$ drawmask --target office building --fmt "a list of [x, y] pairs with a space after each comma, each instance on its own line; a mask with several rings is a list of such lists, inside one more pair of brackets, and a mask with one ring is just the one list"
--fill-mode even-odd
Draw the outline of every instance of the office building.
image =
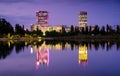
[[46, 11], [37, 11], [36, 14], [36, 24], [42, 26], [48, 26], [48, 12]]
[[86, 11], [82, 11], [80, 12], [78, 18], [79, 16], [78, 25], [80, 28], [84, 28], [87, 27], [87, 12]]

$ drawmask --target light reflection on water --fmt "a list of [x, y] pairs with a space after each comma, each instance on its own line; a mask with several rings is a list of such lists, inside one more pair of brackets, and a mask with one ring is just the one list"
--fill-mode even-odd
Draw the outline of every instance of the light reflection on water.
[[[48, 66], [49, 64], [49, 51], [54, 49], [55, 51], [55, 49], [59, 51], [62, 51], [62, 45], [61, 44], [51, 45], [46, 45], [45, 42], [43, 44], [39, 46], [35, 45], [32, 45], [31, 48], [31, 53], [35, 52], [36, 54], [36, 69], [38, 70], [39, 65], [43, 65], [41, 64], [46, 65]], [[88, 49], [86, 45], [84, 44], [85, 45], [76, 46], [78, 49], [78, 64], [83, 64], [81, 65], [86, 66], [88, 63]], [[67, 44], [65, 44], [65, 48], [70, 48], [70, 46], [67, 42]]]
[[[32, 51], [36, 52], [36, 71], [41, 63], [42, 64], [44, 65], [44, 64], [48, 66], [49, 64], [49, 48], [43, 47], [41, 47], [41, 46], [37, 48], [36, 46], [32, 46], [31, 51]], [[30, 52], [32, 53], [34, 52]]]
[[83, 46], [79, 46], [78, 57], [78, 62], [80, 65], [80, 63], [85, 66], [88, 64], [88, 50], [86, 45], [81, 45]]
[[[84, 42], [66, 41], [42, 41], [38, 42], [34, 41], [24, 42], [25, 41], [20, 42], [16, 41], [17, 42], [12, 42], [8, 41], [10, 42], [0, 42], [0, 49], [1, 47], [0, 54], [0, 67], [3, 69], [0, 69], [0, 76], [9, 76], [10, 73], [13, 76], [29, 75], [30, 76], [36, 75], [49, 76], [62, 76], [81, 76], [79, 75], [88, 76], [96, 76], [116, 75], [120, 75], [120, 73], [118, 72], [120, 69], [120, 62], [118, 59], [120, 56], [120, 51], [119, 53], [120, 47], [120, 43], [118, 42]], [[18, 69], [19, 65], [21, 67], [23, 67]], [[112, 68], [112, 73], [111, 71]]]

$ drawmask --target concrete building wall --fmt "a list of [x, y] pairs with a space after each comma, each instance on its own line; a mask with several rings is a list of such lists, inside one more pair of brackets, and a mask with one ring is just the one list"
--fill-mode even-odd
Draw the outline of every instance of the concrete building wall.
[[35, 24], [37, 25], [32, 25], [31, 27], [31, 31], [36, 30], [38, 29], [42, 31], [45, 36], [45, 32], [47, 31], [51, 31], [56, 30], [54, 31], [61, 32], [62, 30], [62, 26], [58, 25], [60, 26], [42, 26]]

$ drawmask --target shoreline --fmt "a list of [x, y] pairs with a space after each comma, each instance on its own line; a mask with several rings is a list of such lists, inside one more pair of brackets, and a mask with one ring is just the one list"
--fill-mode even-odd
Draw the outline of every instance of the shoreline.
[[0, 41], [15, 40], [25, 41], [34, 40], [32, 41], [37, 40], [35, 41], [40, 40], [64, 40], [69, 41], [67, 40], [74, 41], [120, 41], [120, 36], [68, 36], [64, 37], [34, 37], [28, 38], [28, 37], [14, 38], [0, 38]]

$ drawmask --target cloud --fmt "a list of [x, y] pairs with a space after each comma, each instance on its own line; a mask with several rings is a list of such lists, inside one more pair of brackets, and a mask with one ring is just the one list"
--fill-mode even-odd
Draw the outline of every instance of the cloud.
[[14, 27], [14, 24], [19, 23], [19, 24], [30, 25], [31, 23], [35, 23], [35, 11], [38, 6], [33, 4], [27, 3], [13, 3], [8, 5], [8, 3], [0, 3], [0, 8], [1, 6], [0, 11], [1, 11], [0, 14], [0, 18], [4, 18], [7, 19]]
[[26, 2], [33, 2], [33, 0], [0, 0], [0, 3], [13, 3]]
[[1, 6], [0, 10], [1, 12], [0, 13], [1, 15], [14, 16], [18, 16], [16, 17], [23, 16], [28, 16], [32, 14], [30, 13], [33, 13], [35, 8], [38, 6], [36, 6], [31, 4], [25, 3], [17, 3], [11, 4], [9, 5], [4, 3], [0, 3], [0, 8]]
[[[74, 23], [74, 24], [76, 23], [77, 25], [77, 15], [80, 10], [85, 10], [89, 12], [90, 15], [91, 13], [91, 17], [96, 18], [98, 19], [98, 16], [105, 13], [105, 14], [109, 12], [110, 14], [113, 10], [113, 12], [119, 12], [120, 0], [0, 0], [0, 17], [2, 17], [9, 18], [7, 19], [11, 21], [9, 22], [24, 24], [26, 25], [27, 24], [35, 23], [35, 14], [36, 10], [46, 10], [48, 11], [50, 15], [49, 15], [50, 17], [49, 22], [50, 20], [50, 24], [59, 24], [63, 23], [64, 24], [69, 24], [67, 23], [71, 24]], [[94, 17], [93, 16], [95, 14], [97, 15]], [[103, 11], [103, 13], [101, 13], [99, 12]], [[113, 15], [108, 15], [111, 16]], [[94, 20], [93, 23], [95, 22]], [[70, 20], [72, 21], [69, 21]]]
[[75, 5], [88, 4], [107, 4], [111, 3], [109, 4], [114, 3], [120, 4], [120, 0], [0, 0], [0, 3], [8, 3], [9, 6], [9, 4], [20, 3], [28, 3], [38, 5], [49, 5], [60, 4], [64, 4]]
[[25, 3], [23, 2], [28, 3], [40, 3], [38, 2], [43, 3], [63, 3], [65, 2], [72, 3], [70, 2], [75, 3], [89, 3], [87, 2], [92, 3], [100, 3], [109, 2], [107, 3], [111, 2], [115, 2], [120, 3], [120, 0], [0, 0], [0, 3], [19, 3], [21, 2]]

